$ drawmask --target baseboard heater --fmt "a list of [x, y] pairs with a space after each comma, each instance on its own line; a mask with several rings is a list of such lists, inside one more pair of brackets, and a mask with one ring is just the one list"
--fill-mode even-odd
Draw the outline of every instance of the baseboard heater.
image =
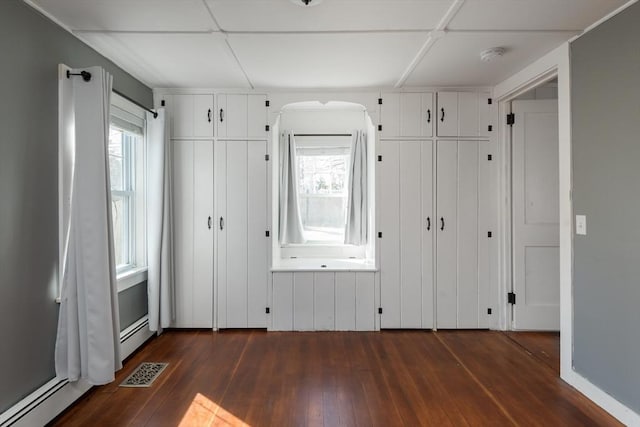
[[[0, 427], [44, 425], [53, 419], [90, 389], [91, 385], [83, 381], [71, 383], [67, 380], [59, 380], [54, 378], [42, 386], [0, 415]], [[120, 337], [122, 358], [124, 359], [130, 355], [149, 338], [154, 334], [148, 330], [148, 317], [145, 316], [121, 332]]]

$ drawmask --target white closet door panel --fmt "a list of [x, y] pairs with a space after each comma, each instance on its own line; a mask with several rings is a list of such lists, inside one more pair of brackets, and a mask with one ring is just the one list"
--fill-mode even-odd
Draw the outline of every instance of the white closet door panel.
[[430, 141], [421, 142], [422, 152], [421, 156], [422, 162], [422, 217], [421, 234], [422, 244], [421, 246], [422, 258], [422, 328], [433, 328], [434, 322], [433, 314], [434, 312], [434, 290], [433, 286], [434, 280], [434, 248], [436, 228], [436, 222], [434, 208], [434, 183], [433, 168], [434, 158], [433, 154], [434, 150], [434, 144]]
[[248, 95], [247, 108], [248, 112], [247, 117], [248, 138], [266, 138], [266, 130], [267, 120], [266, 95], [259, 95], [251, 94]]
[[194, 231], [193, 227], [194, 197], [193, 164], [193, 154], [194, 146], [192, 141], [173, 141], [174, 169], [173, 185], [174, 199], [174, 220], [175, 278], [175, 293], [176, 299], [175, 304], [176, 312], [175, 327], [189, 327], [192, 320], [192, 311], [191, 306], [193, 298], [193, 243]]
[[457, 217], [457, 178], [458, 174], [457, 165], [457, 141], [437, 141], [437, 184], [436, 207], [437, 213], [436, 217], [437, 277], [436, 283], [437, 291], [436, 295], [437, 301], [437, 328], [457, 328], [457, 235], [456, 231]]
[[305, 272], [294, 273], [293, 294], [293, 329], [297, 331], [308, 331], [313, 330], [314, 326], [314, 273]]
[[227, 135], [227, 94], [219, 94], [217, 97], [217, 108], [215, 116], [215, 120], [217, 125], [217, 138], [225, 138]]
[[375, 318], [377, 311], [375, 304], [375, 273], [363, 272], [357, 272], [356, 277], [356, 330], [361, 331], [370, 331], [375, 330]]
[[420, 93], [402, 93], [400, 96], [400, 136], [407, 137], [415, 137], [420, 136], [422, 129], [422, 116], [421, 112], [422, 108], [422, 98]]
[[314, 273], [314, 330], [335, 330], [335, 273], [331, 272], [322, 272], [318, 273]]
[[383, 103], [381, 106], [381, 120], [382, 128], [381, 137], [384, 138], [400, 136], [400, 93], [382, 93]]
[[464, 137], [474, 137], [479, 135], [479, 100], [478, 93], [474, 92], [460, 92], [458, 95], [458, 135]]
[[193, 204], [194, 208], [193, 225], [194, 239], [193, 244], [194, 248], [193, 255], [194, 268], [193, 287], [193, 327], [213, 327], [213, 305], [213, 214], [213, 141], [195, 141], [194, 146], [193, 168], [194, 184], [194, 199]]
[[400, 207], [400, 269], [401, 283], [400, 287], [401, 309], [401, 328], [420, 328], [422, 324], [421, 235], [418, 231], [422, 228], [421, 199], [421, 142], [417, 142], [405, 142], [400, 144], [400, 173], [399, 177]]
[[271, 313], [272, 319], [272, 330], [281, 331], [293, 331], [293, 273], [273, 273], [273, 284], [272, 295], [273, 301]]
[[247, 269], [248, 236], [247, 185], [247, 141], [241, 141], [227, 142], [227, 215], [224, 220], [227, 237], [227, 252], [226, 256], [227, 270], [227, 328], [243, 328], [248, 326], [248, 309], [247, 305], [248, 295], [247, 282], [248, 278]]
[[335, 274], [335, 330], [351, 331], [356, 330], [356, 273], [350, 272], [339, 272]]
[[458, 328], [478, 328], [478, 309], [478, 214], [478, 161], [479, 141], [459, 141], [458, 146], [458, 230], [457, 238], [458, 260]]
[[[490, 327], [490, 316], [487, 312], [487, 308], [491, 308], [490, 291], [491, 270], [494, 252], [494, 243], [498, 240], [496, 235], [497, 229], [494, 225], [496, 198], [495, 189], [497, 185], [492, 185], [494, 166], [497, 162], [488, 160], [488, 154], [495, 155], [492, 151], [492, 144], [488, 142], [479, 142], [478, 171], [478, 328], [486, 328]], [[489, 238], [487, 234], [491, 230], [493, 237]]]
[[264, 233], [268, 229], [267, 220], [267, 162], [265, 161], [266, 147], [266, 141], [248, 141], [248, 148], [247, 186], [248, 238], [247, 264], [248, 284], [248, 328], [261, 328], [266, 327], [266, 316], [265, 309], [267, 305], [268, 257], [267, 253], [269, 240]]
[[457, 136], [458, 132], [458, 92], [437, 92], [437, 109], [436, 113], [437, 133], [438, 136], [445, 137]]
[[217, 269], [216, 273], [217, 287], [217, 324], [218, 328], [227, 328], [227, 277], [228, 273], [227, 264], [227, 231], [225, 227], [221, 229], [220, 224], [221, 217], [225, 221], [227, 214], [227, 142], [221, 141], [215, 142], [215, 153], [214, 157], [215, 167], [215, 202], [216, 214], [214, 220], [214, 226], [217, 236]]
[[232, 138], [247, 138], [247, 118], [248, 104], [247, 106], [248, 99], [247, 95], [241, 94], [226, 94], [226, 108], [225, 112], [226, 128], [227, 133], [225, 137]]
[[435, 122], [435, 118], [433, 102], [433, 93], [422, 93], [421, 96], [421, 116], [420, 120], [421, 126], [421, 130], [420, 135], [424, 137], [433, 137], [433, 123]]
[[401, 328], [400, 271], [400, 228], [399, 224], [400, 214], [399, 208], [400, 204], [399, 190], [400, 184], [400, 156], [399, 143], [382, 141], [380, 145], [380, 155], [382, 155], [382, 162], [376, 163], [380, 169], [380, 177], [379, 186], [380, 190], [379, 211], [379, 221], [382, 237], [379, 241], [381, 281], [381, 303], [383, 310], [381, 321], [381, 328]]
[[213, 103], [213, 95], [193, 95], [194, 115], [193, 119], [194, 127], [194, 136], [199, 137], [204, 137], [213, 138], [213, 122], [214, 118]]
[[194, 136], [194, 102], [193, 95], [173, 95], [170, 101], [172, 104], [170, 108], [172, 113], [171, 118], [172, 125], [171, 127], [173, 138], [190, 138]]

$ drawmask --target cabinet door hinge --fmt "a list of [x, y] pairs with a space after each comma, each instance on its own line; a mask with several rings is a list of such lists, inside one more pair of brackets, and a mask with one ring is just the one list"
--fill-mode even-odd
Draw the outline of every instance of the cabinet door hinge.
[[161, 100], [161, 106], [163, 106], [163, 108], [166, 104], [165, 100], [163, 100], [165, 99]]
[[487, 236], [488, 234], [488, 238], [492, 238], [492, 231], [488, 231]]
[[492, 98], [488, 98], [488, 104], [491, 105], [492, 105]]
[[265, 131], [269, 132], [270, 128], [270, 126], [268, 125], [265, 126]]
[[383, 104], [383, 100], [382, 98], [378, 98], [378, 104], [381, 105]]
[[265, 154], [265, 161], [269, 161], [270, 160], [270, 156], [269, 154]]
[[265, 107], [270, 107], [270, 102], [271, 101], [267, 100], [265, 102]]
[[378, 238], [382, 238], [382, 232], [378, 232]]
[[268, 230], [265, 231], [265, 236], [268, 237], [270, 237], [270, 231]]
[[378, 162], [382, 162], [382, 155], [378, 155]]
[[490, 308], [487, 309], [487, 314], [490, 315], [492, 314], [492, 309]]
[[515, 115], [514, 113], [510, 113], [506, 115], [507, 125], [513, 125], [515, 122]]
[[378, 314], [382, 314], [383, 312], [383, 311], [382, 307], [379, 307], [378, 310]]
[[265, 312], [266, 314], [270, 314], [270, 307], [266, 307]]
[[491, 132], [492, 132], [492, 125], [488, 125], [488, 131]]
[[515, 305], [516, 303], [516, 294], [513, 292], [509, 292], [508, 295], [508, 299], [507, 299], [509, 304], [511, 304]]
[[378, 131], [382, 131], [382, 125], [380, 125], [382, 124], [378, 125]]
[[488, 161], [492, 161], [492, 154], [488, 154]]

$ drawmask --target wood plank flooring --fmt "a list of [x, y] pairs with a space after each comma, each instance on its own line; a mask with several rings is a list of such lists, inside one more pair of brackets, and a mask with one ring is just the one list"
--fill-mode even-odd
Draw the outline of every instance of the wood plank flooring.
[[[150, 342], [127, 362], [114, 383], [96, 388], [50, 424], [57, 426], [200, 426], [223, 425], [278, 426], [509, 426], [600, 426], [619, 425], [616, 420], [558, 378], [557, 371], [539, 354], [552, 352], [553, 336], [529, 336], [519, 341], [517, 335], [486, 331], [392, 331], [365, 333], [342, 332], [289, 333], [250, 331], [169, 331]], [[117, 385], [143, 361], [170, 363], [151, 388], [124, 388]]]

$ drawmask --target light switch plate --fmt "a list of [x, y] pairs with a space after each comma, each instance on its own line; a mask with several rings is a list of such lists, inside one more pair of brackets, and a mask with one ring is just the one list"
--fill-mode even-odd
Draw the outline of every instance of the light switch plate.
[[576, 215], [576, 234], [579, 235], [586, 235], [587, 233], [586, 216], [584, 215]]

